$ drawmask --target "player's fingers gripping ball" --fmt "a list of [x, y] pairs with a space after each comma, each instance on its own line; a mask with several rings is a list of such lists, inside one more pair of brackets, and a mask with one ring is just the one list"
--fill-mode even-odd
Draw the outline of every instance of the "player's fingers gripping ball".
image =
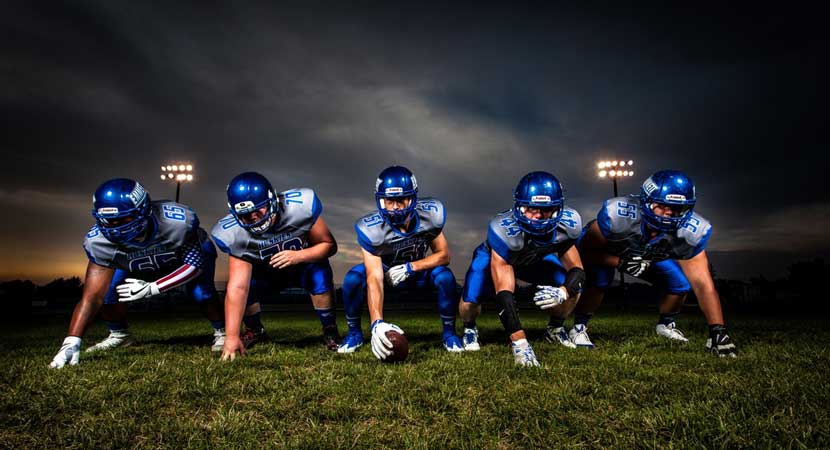
[[373, 353], [377, 358], [384, 362], [392, 362], [403, 361], [408, 354], [408, 342], [404, 336], [404, 331], [395, 325], [378, 320], [372, 324], [371, 331], [372, 336], [371, 341], [371, 345]]

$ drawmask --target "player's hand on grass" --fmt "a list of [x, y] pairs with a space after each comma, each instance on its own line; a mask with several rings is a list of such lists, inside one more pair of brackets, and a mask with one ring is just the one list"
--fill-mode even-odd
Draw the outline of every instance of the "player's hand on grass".
[[301, 257], [300, 251], [292, 250], [284, 250], [272, 256], [270, 260], [270, 264], [273, 268], [280, 269], [299, 264], [304, 262]]
[[148, 282], [143, 280], [131, 278], [127, 278], [123, 284], [116, 287], [119, 297], [119, 302], [130, 302], [160, 294], [160, 290], [158, 286], [155, 282]]
[[551, 286], [539, 285], [533, 299], [535, 304], [543, 310], [555, 307], [567, 300], [568, 296], [567, 292], [564, 288]]
[[371, 327], [371, 345], [373, 354], [380, 360], [384, 360], [392, 354], [393, 344], [385, 334], [389, 331], [394, 331], [404, 335], [404, 331], [394, 324], [383, 322], [383, 320], [376, 320]]
[[234, 361], [237, 356], [237, 352], [241, 356], [245, 354], [245, 348], [240, 338], [236, 336], [227, 335], [222, 351], [221, 358], [222, 361]]
[[63, 368], [67, 363], [70, 365], [77, 365], [79, 361], [81, 338], [73, 336], [69, 336], [65, 338], [59, 351], [55, 356], [50, 364], [50, 368]]

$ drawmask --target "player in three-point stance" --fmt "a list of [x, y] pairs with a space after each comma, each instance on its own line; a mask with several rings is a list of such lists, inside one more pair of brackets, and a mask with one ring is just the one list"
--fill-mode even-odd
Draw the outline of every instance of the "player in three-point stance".
[[562, 326], [564, 321], [578, 301], [585, 277], [579, 253], [574, 245], [581, 230], [581, 218], [577, 211], [564, 205], [563, 189], [557, 178], [549, 173], [540, 171], [530, 173], [521, 178], [514, 192], [514, 208], [498, 214], [490, 220], [487, 238], [474, 252], [472, 262], [467, 272], [460, 307], [460, 312], [464, 327], [464, 348], [470, 351], [479, 350], [478, 333], [475, 321], [481, 310], [480, 302], [495, 297], [499, 317], [508, 334], [515, 363], [522, 366], [536, 366], [540, 365], [521, 325], [514, 298], [515, 280], [519, 279], [535, 285], [534, 303], [542, 309], [550, 312], [549, 323], [544, 334], [546, 341], [557, 342], [569, 348], [575, 348]]
[[[458, 298], [456, 280], [448, 266], [450, 259], [449, 247], [443, 232], [446, 216], [443, 202], [432, 198], [417, 199], [418, 187], [415, 176], [406, 167], [392, 166], [383, 170], [377, 178], [375, 192], [377, 211], [366, 215], [357, 220], [355, 227], [364, 262], [352, 268], [345, 276], [342, 288], [346, 315], [349, 331], [338, 352], [347, 353], [355, 351], [364, 342], [359, 321], [364, 298], [368, 298], [367, 302], [371, 321], [371, 339], [372, 351], [377, 358], [384, 360], [390, 355], [392, 345], [386, 336], [387, 331], [403, 332], [398, 326], [383, 321], [384, 288], [416, 289], [430, 292], [434, 286], [438, 292], [438, 306], [443, 328], [443, 347], [450, 352], [463, 352], [462, 343], [455, 331], [455, 321]], [[432, 253], [427, 256], [428, 248]]]
[[127, 303], [155, 295], [185, 284], [187, 295], [199, 303], [214, 329], [213, 351], [221, 351], [225, 336], [222, 308], [214, 286], [214, 274], [216, 251], [193, 210], [185, 205], [168, 201], [152, 201], [146, 191], [138, 182], [128, 179], [113, 179], [104, 183], [94, 192], [92, 213], [97, 223], [87, 234], [83, 245], [89, 260], [84, 282], [84, 289], [81, 300], [74, 309], [67, 338], [49, 366], [58, 368], [79, 363], [81, 338], [99, 310], [110, 332], [108, 337], [101, 342], [87, 349], [87, 352], [106, 350], [134, 343], [126, 322]]
[[[226, 189], [230, 214], [219, 220], [211, 232], [218, 247], [229, 256], [229, 277], [225, 302], [225, 317], [227, 325], [227, 336], [221, 358], [234, 360], [237, 353], [242, 354], [255, 343], [268, 338], [260, 318], [259, 300], [262, 296], [291, 287], [301, 287], [310, 293], [312, 302], [323, 328], [323, 339], [327, 348], [333, 351], [338, 348], [339, 342], [333, 299], [332, 271], [328, 259], [337, 252], [337, 244], [321, 215], [323, 205], [313, 190], [306, 188], [291, 189], [277, 194], [264, 176], [254, 172], [245, 172], [232, 179]], [[246, 330], [240, 337], [240, 322], [244, 322]]]
[[617, 268], [630, 275], [656, 285], [665, 292], [659, 303], [660, 316], [656, 328], [657, 335], [685, 343], [688, 339], [676, 328], [675, 317], [680, 311], [687, 293], [693, 289], [709, 327], [709, 336], [705, 348], [718, 356], [736, 356], [736, 348], [726, 331], [719, 297], [712, 278], [705, 249], [712, 232], [712, 226], [706, 219], [694, 212], [696, 197], [694, 184], [688, 176], [676, 170], [663, 170], [655, 173], [643, 182], [640, 195], [614, 198], [605, 201], [596, 219], [587, 225], [578, 245], [585, 261], [588, 278], [584, 295], [575, 311], [575, 324], [570, 333], [573, 341], [579, 346], [594, 347], [587, 333], [587, 323], [598, 308]]

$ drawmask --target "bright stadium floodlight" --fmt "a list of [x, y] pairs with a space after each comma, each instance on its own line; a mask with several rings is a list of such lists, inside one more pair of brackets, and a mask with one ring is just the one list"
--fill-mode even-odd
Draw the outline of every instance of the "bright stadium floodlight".
[[179, 203], [182, 182], [186, 182], [193, 181], [193, 165], [189, 163], [179, 162], [161, 166], [162, 171], [161, 176], [162, 180], [176, 181], [176, 194], [175, 201]]

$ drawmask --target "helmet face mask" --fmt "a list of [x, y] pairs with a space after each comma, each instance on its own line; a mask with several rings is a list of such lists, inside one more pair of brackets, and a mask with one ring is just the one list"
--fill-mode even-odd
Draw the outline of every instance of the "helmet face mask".
[[674, 170], [663, 170], [655, 173], [644, 182], [641, 189], [641, 212], [644, 222], [653, 229], [663, 232], [675, 231], [683, 226], [693, 214], [696, 201], [696, 196], [694, 184], [690, 178], [682, 172]]
[[[513, 215], [519, 226], [526, 233], [533, 236], [543, 236], [551, 234], [555, 229], [561, 218], [561, 211], [564, 206], [564, 198], [562, 186], [556, 177], [549, 173], [540, 171], [529, 173], [520, 180], [514, 192], [514, 198]], [[527, 213], [529, 209], [538, 209], [540, 218], [529, 218]]]
[[119, 244], [129, 242], [144, 235], [148, 228], [151, 202], [150, 198], [145, 189], [138, 182], [128, 179], [113, 179], [104, 183], [97, 188], [93, 196], [93, 207], [92, 214], [102, 235], [111, 242]]
[[[393, 226], [402, 226], [413, 217], [417, 203], [417, 197], [418, 187], [416, 177], [407, 168], [399, 166], [392, 166], [383, 170], [376, 180], [375, 195], [377, 209], [383, 218]], [[395, 210], [396, 206], [389, 203], [399, 203], [404, 206]]]
[[269, 181], [263, 176], [255, 172], [245, 172], [232, 179], [227, 188], [228, 206], [231, 214], [236, 220], [240, 227], [255, 234], [262, 234], [269, 230], [276, 221], [278, 213], [278, 200]]

